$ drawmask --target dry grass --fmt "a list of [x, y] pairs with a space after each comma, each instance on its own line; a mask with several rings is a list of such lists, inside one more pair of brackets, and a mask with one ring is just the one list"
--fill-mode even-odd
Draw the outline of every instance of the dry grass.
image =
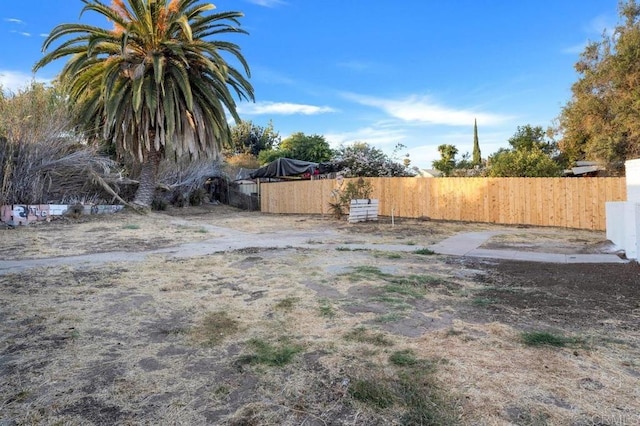
[[575, 253], [595, 253], [606, 244], [606, 237], [604, 232], [600, 231], [579, 230], [556, 228], [552, 231], [536, 228], [527, 230], [513, 230], [507, 233], [496, 235], [483, 244], [482, 248], [499, 249], [511, 249], [523, 251], [531, 251], [566, 254]]
[[[487, 307], [473, 307], [468, 295], [483, 284], [460, 272], [464, 265], [447, 263], [440, 257], [407, 253], [395, 259], [368, 251], [342, 252], [323, 248], [324, 241], [303, 249], [228, 251], [195, 258], [170, 259], [158, 254], [136, 264], [125, 262], [83, 268], [69, 267], [37, 269], [18, 275], [0, 275], [0, 357], [0, 422], [13, 418], [19, 424], [153, 423], [158, 424], [394, 424], [438, 414], [436, 424], [591, 424], [632, 424], [640, 422], [640, 391], [637, 378], [640, 337], [637, 330], [616, 329], [604, 341], [601, 325], [575, 331], [586, 342], [578, 347], [527, 347], [521, 340], [522, 330], [510, 323], [473, 321], [458, 312], [464, 307], [481, 315]], [[329, 241], [390, 239], [395, 233], [379, 228], [371, 235], [345, 228], [327, 219], [236, 213], [187, 217], [189, 238], [214, 238], [215, 230], [203, 235], [194, 231], [203, 226], [224, 226], [256, 236], [261, 232], [295, 230], [303, 232], [334, 225]], [[78, 251], [85, 245], [83, 234], [91, 227], [108, 228], [94, 234], [95, 241], [125, 241], [138, 232], [162, 232], [162, 226], [171, 229], [167, 240], [183, 241], [177, 230], [166, 225], [177, 218], [165, 214], [130, 220], [141, 228], [128, 230], [110, 220], [69, 225]], [[392, 284], [422, 286], [419, 292], [404, 293], [402, 318], [385, 324], [376, 320], [396, 308], [385, 297]], [[386, 391], [366, 387], [384, 382]], [[46, 234], [44, 226], [32, 234], [33, 238]], [[433, 224], [422, 225], [425, 236]], [[59, 232], [59, 239], [71, 238]]]

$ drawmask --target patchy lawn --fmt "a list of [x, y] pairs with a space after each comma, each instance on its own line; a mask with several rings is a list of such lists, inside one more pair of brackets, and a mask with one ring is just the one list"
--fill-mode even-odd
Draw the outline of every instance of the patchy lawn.
[[[594, 250], [606, 246], [603, 233], [404, 220], [350, 225], [325, 217], [263, 215], [210, 206], [140, 216], [129, 213], [71, 221], [65, 220], [0, 232], [2, 259], [24, 259], [118, 251], [136, 252], [226, 237], [244, 247], [179, 259], [158, 252], [142, 260], [35, 268], [0, 277], [0, 424], [194, 424], [265, 425], [394, 424], [490, 424], [549, 425], [640, 424], [640, 269], [636, 263], [620, 265], [566, 265], [488, 261], [433, 255], [421, 249], [458, 232], [486, 229], [511, 233], [488, 244], [533, 244], [562, 246], [562, 250]], [[351, 244], [414, 245], [417, 251], [351, 250]], [[255, 242], [273, 238], [273, 247]]]

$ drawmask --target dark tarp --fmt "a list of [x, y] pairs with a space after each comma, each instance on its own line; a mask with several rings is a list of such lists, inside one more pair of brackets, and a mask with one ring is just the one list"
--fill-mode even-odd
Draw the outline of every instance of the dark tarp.
[[342, 170], [341, 164], [337, 163], [331, 163], [327, 162], [325, 163], [319, 163], [318, 169], [320, 174], [325, 174], [338, 172]]
[[280, 158], [256, 170], [250, 174], [251, 179], [260, 178], [270, 178], [302, 175], [307, 173], [313, 175], [318, 167], [318, 163], [309, 162], [300, 160], [284, 158]]

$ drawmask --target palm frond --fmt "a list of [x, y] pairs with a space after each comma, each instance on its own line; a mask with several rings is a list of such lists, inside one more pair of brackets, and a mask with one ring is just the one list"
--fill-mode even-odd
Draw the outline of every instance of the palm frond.
[[240, 25], [241, 12], [212, 12], [215, 6], [201, 0], [128, 0], [108, 5], [99, 0], [83, 0], [82, 13], [92, 12], [101, 15], [113, 24], [112, 29], [80, 24], [61, 24], [53, 30], [42, 45], [45, 51], [58, 42], [57, 46], [35, 64], [35, 70], [64, 57], [69, 58], [59, 77], [64, 82], [70, 96], [80, 107], [80, 117], [94, 130], [101, 127], [105, 138], [114, 142], [119, 152], [126, 152], [143, 162], [151, 149], [180, 157], [186, 153], [193, 157], [217, 156], [222, 146], [229, 139], [228, 113], [239, 122], [235, 99], [254, 100], [253, 88], [249, 81], [250, 69], [237, 44], [218, 38], [230, 34], [248, 34]]

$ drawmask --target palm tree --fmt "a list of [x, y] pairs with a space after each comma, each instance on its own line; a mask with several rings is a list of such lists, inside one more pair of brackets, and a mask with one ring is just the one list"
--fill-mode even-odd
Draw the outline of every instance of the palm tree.
[[[76, 23], [59, 25], [50, 33], [43, 45], [43, 53], [57, 40], [60, 44], [35, 64], [34, 71], [62, 57], [69, 57], [59, 76], [71, 99], [80, 105], [80, 121], [96, 132], [101, 130], [104, 139], [114, 144], [119, 155], [128, 155], [142, 167], [134, 205], [146, 208], [150, 206], [155, 191], [158, 166], [162, 158], [181, 158], [187, 155], [192, 159], [202, 156], [217, 158], [222, 146], [231, 138], [225, 112], [240, 122], [232, 92], [240, 99], [254, 101], [253, 88], [244, 75], [250, 76], [249, 67], [238, 46], [228, 41], [212, 40], [213, 37], [229, 33], [247, 33], [239, 27], [240, 12], [210, 13], [216, 6], [196, 0], [126, 0], [113, 0], [110, 6], [99, 0], [84, 0], [82, 12], [91, 11], [106, 17], [114, 26], [110, 29]], [[226, 61], [222, 54], [235, 58], [243, 68], [244, 74]]]

